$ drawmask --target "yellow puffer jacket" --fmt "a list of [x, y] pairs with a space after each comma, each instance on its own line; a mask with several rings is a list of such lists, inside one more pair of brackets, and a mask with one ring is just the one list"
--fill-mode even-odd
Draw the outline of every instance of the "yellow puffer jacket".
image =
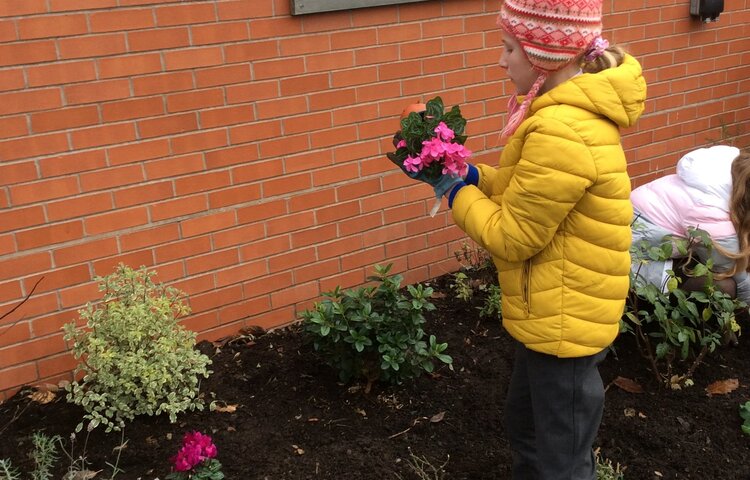
[[479, 187], [471, 185], [461, 188], [454, 198], [452, 210], [455, 223], [474, 240], [490, 252], [498, 269], [502, 296], [503, 325], [511, 335], [532, 350], [560, 357], [577, 357], [595, 354], [610, 344], [617, 335], [629, 283], [632, 206], [629, 199], [630, 183], [618, 127], [631, 127], [643, 112], [646, 95], [646, 86], [639, 63], [627, 55], [622, 65], [596, 74], [581, 74], [559, 85], [533, 101], [527, 118], [509, 140], [501, 156], [499, 168], [479, 164]]

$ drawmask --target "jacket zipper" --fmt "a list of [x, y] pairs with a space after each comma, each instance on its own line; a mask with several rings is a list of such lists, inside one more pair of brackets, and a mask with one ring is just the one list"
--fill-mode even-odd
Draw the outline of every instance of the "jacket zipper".
[[531, 277], [531, 259], [524, 261], [523, 265], [522, 274], [522, 298], [524, 306], [525, 313], [528, 318], [530, 311], [530, 299]]

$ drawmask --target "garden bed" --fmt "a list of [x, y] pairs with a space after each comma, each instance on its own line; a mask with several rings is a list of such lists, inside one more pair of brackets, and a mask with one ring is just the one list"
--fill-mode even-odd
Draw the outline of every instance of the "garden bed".
[[[215, 399], [222, 410], [185, 413], [172, 425], [166, 417], [136, 419], [124, 432], [125, 446], [117, 451], [121, 434], [94, 429], [83, 452], [85, 432], [78, 434], [73, 457], [84, 454], [92, 471], [103, 470], [94, 478], [109, 479], [119, 451], [120, 479], [164, 479], [185, 432], [197, 429], [212, 436], [227, 479], [419, 479], [412, 466], [417, 458], [428, 461], [422, 468], [445, 470], [425, 478], [466, 479], [510, 479], [510, 456], [502, 422], [502, 407], [511, 370], [514, 344], [496, 320], [480, 319], [477, 313], [483, 299], [476, 297], [471, 305], [453, 297], [445, 277], [433, 281], [437, 310], [429, 314], [426, 330], [449, 344], [454, 370], [441, 366], [434, 373], [399, 387], [377, 385], [367, 394], [361, 384], [339, 385], [336, 373], [320, 363], [295, 326], [257, 337], [243, 336], [221, 345], [204, 342], [198, 346], [212, 358], [212, 376], [200, 386], [207, 403]], [[750, 479], [750, 439], [742, 433], [738, 407], [750, 398], [750, 339], [741, 335], [738, 347], [727, 347], [708, 357], [695, 373], [695, 386], [676, 391], [665, 390], [656, 384], [629, 336], [621, 336], [600, 370], [607, 388], [604, 420], [596, 443], [603, 457], [624, 466], [626, 480], [677, 479]], [[30, 399], [31, 389], [26, 389], [0, 406], [0, 458], [10, 458], [16, 466], [30, 471], [31, 435], [36, 432], [62, 436], [69, 447], [69, 439], [83, 412], [60, 397], [44, 405]], [[715, 381], [737, 379], [740, 387], [726, 394], [709, 396], [704, 389]], [[612, 383], [620, 376], [642, 385], [644, 393], [631, 393]], [[61, 479], [71, 461], [63, 457], [53, 478]]]

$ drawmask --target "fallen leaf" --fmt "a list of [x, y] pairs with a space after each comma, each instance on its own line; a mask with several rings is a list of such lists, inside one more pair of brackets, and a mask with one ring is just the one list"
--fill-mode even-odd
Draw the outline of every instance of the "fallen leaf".
[[146, 444], [152, 446], [154, 446], [158, 445], [158, 441], [154, 438], [152, 436], [148, 436], [145, 440]]
[[735, 390], [739, 387], [739, 381], [735, 377], [730, 379], [721, 380], [713, 383], [706, 387], [706, 391], [708, 396], [717, 395], [724, 395], [729, 393]]
[[85, 470], [80, 470], [66, 477], [66, 480], [89, 480], [95, 478], [102, 470], [97, 471]]
[[293, 444], [292, 447], [296, 455], [304, 455], [305, 453], [304, 449], [303, 449], [298, 446]]
[[222, 406], [217, 404], [214, 408], [214, 411], [221, 413], [233, 413], [237, 410], [238, 406], [237, 404], [229, 404]]
[[315, 417], [311, 417], [307, 419], [308, 424], [309, 423], [315, 423], [319, 422], [319, 419]]
[[639, 394], [644, 393], [642, 386], [638, 383], [631, 379], [619, 376], [612, 381], [616, 386], [625, 391], [630, 393]]
[[444, 411], [443, 411], [434, 415], [430, 418], [430, 422], [432, 423], [436, 423], [441, 422], [444, 418], [446, 412]]
[[441, 299], [446, 297], [446, 294], [442, 292], [433, 291], [433, 292], [430, 298]]
[[355, 412], [359, 414], [364, 417], [368, 416], [367, 415], [366, 411], [363, 411], [365, 410], [359, 408], [355, 408]]
[[42, 404], [47, 404], [55, 400], [56, 396], [55, 392], [49, 391], [36, 391], [28, 396], [33, 401]]
[[627, 408], [625, 409], [624, 410], [624, 415], [627, 417], [634, 417], [636, 416], [636, 412], [635, 409], [631, 408]]
[[229, 432], [236, 432], [236, 428], [232, 426], [228, 426], [226, 430]]

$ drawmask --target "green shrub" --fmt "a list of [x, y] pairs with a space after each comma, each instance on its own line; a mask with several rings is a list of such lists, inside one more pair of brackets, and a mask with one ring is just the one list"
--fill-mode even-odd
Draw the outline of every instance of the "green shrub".
[[498, 318], [502, 316], [501, 297], [501, 290], [498, 284], [487, 284], [480, 286], [480, 290], [486, 292], [486, 294], [483, 305], [479, 309], [479, 316], [482, 317]]
[[[55, 444], [60, 441], [60, 437], [56, 435], [51, 437], [41, 432], [35, 432], [32, 437], [33, 449], [30, 455], [35, 467], [29, 474], [30, 480], [48, 480], [52, 478], [52, 467], [58, 458]], [[22, 478], [20, 472], [14, 467], [9, 459], [2, 459], [0, 462], [0, 480], [19, 480]]]
[[[669, 259], [674, 247], [691, 264], [691, 270], [685, 270], [686, 276], [706, 278], [702, 291], [686, 291], [679, 288], [682, 279], [672, 270], [667, 270], [667, 277], [663, 288], [638, 280], [639, 268], [631, 274], [631, 291], [621, 327], [622, 331], [634, 333], [644, 356], [649, 359], [653, 372], [660, 383], [677, 388], [683, 384], [691, 385], [690, 377], [706, 355], [714, 351], [728, 334], [739, 329], [736, 319], [736, 312], [748, 306], [743, 302], [732, 298], [718, 289], [713, 280], [713, 262], [710, 258], [712, 243], [707, 232], [691, 228], [687, 239], [667, 238], [663, 244], [653, 247], [645, 243], [633, 246], [631, 253], [643, 265], [651, 261], [659, 262]], [[704, 264], [696, 260], [695, 249], [702, 246], [709, 252], [709, 260]], [[692, 359], [685, 371], [675, 373], [676, 360], [684, 361]]]
[[[72, 350], [76, 358], [82, 359], [75, 372], [83, 372], [83, 379], [68, 386], [67, 400], [84, 407], [89, 431], [101, 424], [106, 426], [107, 432], [120, 429], [137, 415], [151, 415], [168, 414], [170, 421], [175, 423], [177, 414], [189, 410], [203, 410], [203, 401], [198, 395], [200, 376], [208, 377], [209, 358], [195, 349], [195, 334], [178, 324], [178, 317], [190, 313], [178, 290], [154, 284], [151, 278], [154, 274], [143, 267], [137, 271], [121, 264], [113, 274], [97, 279], [104, 294], [103, 301], [94, 305], [90, 304], [78, 312], [85, 323], [84, 328], [77, 328], [74, 321], [64, 327], [66, 341], [72, 342]], [[80, 431], [83, 425], [82, 421], [75, 431]]]
[[324, 293], [326, 299], [315, 304], [314, 308], [301, 313], [304, 335], [314, 346], [327, 364], [338, 370], [340, 378], [344, 383], [354, 378], [365, 378], [368, 382], [368, 390], [373, 381], [381, 380], [396, 383], [418, 376], [423, 372], [433, 372], [435, 359], [451, 366], [452, 358], [443, 353], [447, 347], [446, 343], [439, 344], [433, 335], [426, 342], [423, 327], [425, 323], [424, 312], [436, 309], [429, 299], [433, 290], [420, 285], [408, 286], [409, 298], [400, 291], [401, 275], [388, 275], [392, 265], [374, 267], [376, 275], [368, 277], [368, 281], [376, 281], [379, 285], [353, 290], [341, 291], [337, 286], [335, 291]]
[[739, 412], [740, 416], [743, 421], [743, 423], [741, 427], [742, 431], [745, 435], [750, 435], [750, 400], [739, 406]]
[[457, 272], [452, 274], [453, 279], [449, 286], [453, 292], [455, 297], [466, 302], [470, 301], [473, 297], [474, 291], [468, 276], [462, 272]]

